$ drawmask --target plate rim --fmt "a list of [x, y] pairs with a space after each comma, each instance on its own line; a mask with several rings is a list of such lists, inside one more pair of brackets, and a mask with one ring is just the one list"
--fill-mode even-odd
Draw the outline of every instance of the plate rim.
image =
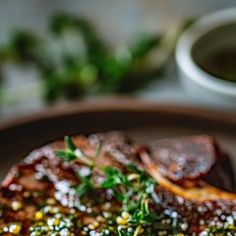
[[68, 104], [56, 105], [49, 109], [48, 107], [30, 114], [24, 115], [17, 118], [10, 118], [9, 120], [1, 121], [0, 124], [0, 133], [9, 129], [10, 129], [26, 125], [30, 123], [35, 123], [44, 120], [51, 119], [55, 119], [61, 117], [65, 117], [77, 114], [84, 113], [117, 111], [118, 112], [126, 111], [141, 112], [149, 112], [165, 114], [170, 115], [177, 115], [187, 116], [193, 118], [206, 119], [210, 120], [214, 122], [221, 122], [226, 123], [230, 125], [236, 126], [236, 111], [221, 110], [215, 108], [201, 107], [193, 105], [183, 105], [166, 102], [148, 101], [140, 99], [126, 98], [111, 99], [93, 100], [88, 100], [72, 102]]

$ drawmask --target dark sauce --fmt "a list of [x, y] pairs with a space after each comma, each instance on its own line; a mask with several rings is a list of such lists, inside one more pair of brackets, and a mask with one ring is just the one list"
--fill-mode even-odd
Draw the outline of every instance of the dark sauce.
[[228, 48], [215, 50], [207, 55], [196, 63], [205, 71], [210, 74], [221, 79], [229, 81], [234, 82], [236, 83], [236, 47], [234, 48]]
[[223, 22], [219, 27], [214, 28], [200, 36], [194, 44], [191, 50], [192, 56], [193, 59], [200, 68], [207, 73], [215, 77], [220, 80], [224, 80], [230, 82], [236, 83], [236, 20], [231, 20], [233, 21], [225, 24]]

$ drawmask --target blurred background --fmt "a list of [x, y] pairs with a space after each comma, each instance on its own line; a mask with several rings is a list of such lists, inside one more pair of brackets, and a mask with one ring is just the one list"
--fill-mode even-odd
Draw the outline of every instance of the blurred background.
[[0, 122], [38, 111], [42, 109], [84, 99], [105, 99], [112, 96], [130, 96], [155, 101], [207, 107], [215, 107], [221, 109], [236, 110], [236, 101], [226, 102], [220, 99], [216, 101], [203, 96], [194, 96], [185, 89], [180, 82], [174, 56], [176, 43], [182, 33], [192, 25], [199, 17], [221, 9], [236, 7], [236, 2], [232, 0], [122, 0], [115, 1], [109, 0], [39, 0], [1, 1], [0, 16]]

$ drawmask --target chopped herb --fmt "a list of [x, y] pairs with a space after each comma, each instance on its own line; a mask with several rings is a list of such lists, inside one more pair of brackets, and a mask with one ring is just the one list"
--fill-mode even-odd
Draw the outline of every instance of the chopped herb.
[[110, 189], [115, 187], [119, 185], [125, 186], [125, 187], [129, 186], [129, 182], [126, 176], [119, 170], [115, 168], [109, 167], [108, 167], [104, 169], [104, 171], [106, 175], [106, 180], [102, 183], [101, 187], [108, 189]]
[[56, 154], [58, 157], [62, 158], [66, 161], [72, 161], [77, 159], [77, 155], [75, 153], [76, 148], [75, 144], [74, 144], [72, 139], [68, 136], [65, 136], [64, 141], [66, 148], [64, 151], [57, 151]]
[[60, 151], [56, 151], [55, 154], [66, 161], [71, 161], [78, 160], [90, 166], [94, 166], [94, 158], [99, 155], [100, 149], [101, 149], [100, 144], [96, 147], [95, 155], [92, 157], [89, 156], [76, 146], [71, 137], [67, 136], [65, 136], [64, 141], [66, 148], [65, 150]]
[[134, 232], [133, 231], [129, 232], [128, 231], [128, 230], [123, 228], [119, 228], [118, 231], [119, 236], [133, 236], [134, 234]]
[[93, 189], [94, 185], [93, 187], [92, 176], [92, 168], [90, 172], [88, 175], [84, 176], [82, 176], [78, 173], [79, 178], [81, 182], [76, 188], [76, 192], [78, 197], [81, 197], [85, 195], [89, 190]]

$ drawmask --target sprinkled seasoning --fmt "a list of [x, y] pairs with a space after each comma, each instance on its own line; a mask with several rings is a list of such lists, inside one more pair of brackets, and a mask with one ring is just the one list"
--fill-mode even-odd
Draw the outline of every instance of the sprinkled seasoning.
[[[15, 215], [19, 214], [26, 209], [32, 214], [30, 225], [26, 230], [24, 225], [13, 221], [3, 227], [0, 231], [0, 235], [7, 233], [14, 235], [20, 235], [24, 232], [31, 236], [75, 236], [79, 235], [90, 236], [186, 236], [220, 236], [224, 235], [229, 236], [236, 236], [236, 211], [227, 212], [222, 205], [217, 206], [214, 202], [208, 202], [200, 205], [194, 204], [178, 196], [172, 196], [168, 191], [162, 195], [158, 193], [160, 186], [145, 171], [129, 163], [120, 168], [116, 167], [108, 167], [97, 170], [96, 165], [96, 158], [100, 158], [98, 153], [88, 156], [81, 150], [77, 148], [71, 139], [67, 136], [66, 141], [66, 150], [60, 152], [60, 158], [64, 159], [63, 165], [65, 165], [68, 170], [66, 174], [74, 173], [75, 179], [65, 178], [56, 178], [53, 172], [46, 176], [48, 170], [41, 167], [41, 173], [34, 178], [42, 184], [52, 182], [47, 191], [34, 191], [22, 190], [22, 200], [12, 200], [10, 205], [0, 209], [0, 216], [4, 214], [5, 208], [10, 210]], [[194, 224], [198, 225], [201, 230], [200, 232], [192, 232], [191, 228]], [[69, 169], [70, 163], [78, 161], [76, 168]]]
[[12, 210], [17, 211], [22, 209], [23, 207], [23, 206], [22, 202], [18, 201], [13, 201], [11, 205], [12, 209]]
[[13, 223], [9, 225], [4, 227], [3, 230], [3, 232], [10, 233], [14, 235], [20, 235], [21, 229], [21, 227], [22, 229], [21, 224], [15, 223]]

